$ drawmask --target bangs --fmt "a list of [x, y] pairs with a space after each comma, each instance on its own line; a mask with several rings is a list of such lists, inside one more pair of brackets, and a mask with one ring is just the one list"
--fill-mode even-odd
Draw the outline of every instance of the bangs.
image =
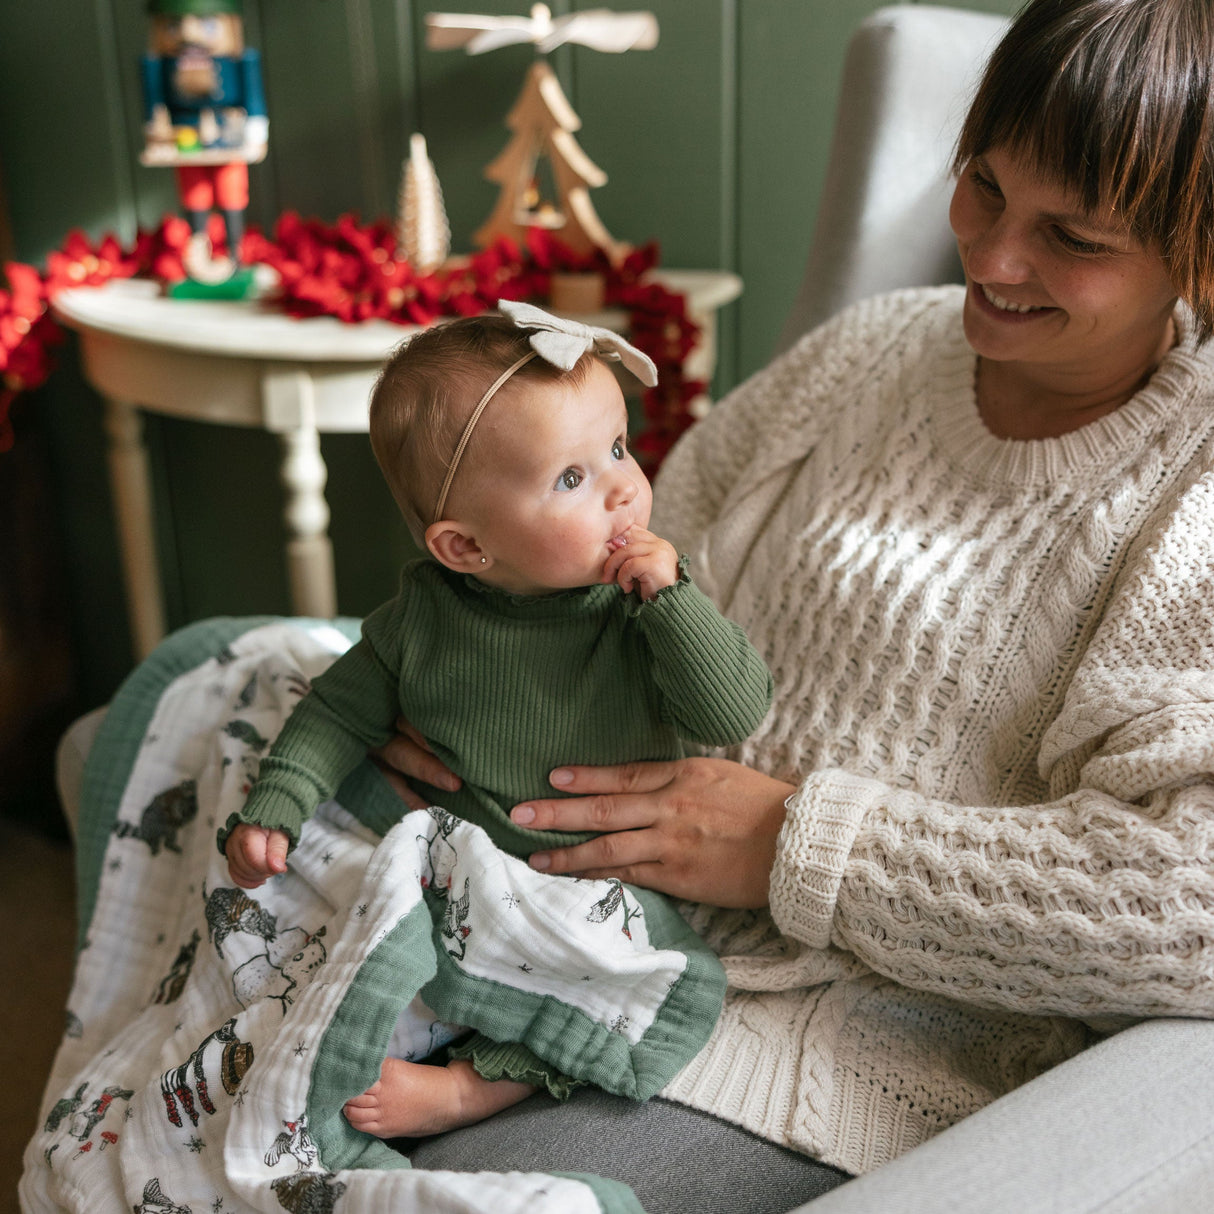
[[958, 174], [973, 157], [1003, 147], [1043, 179], [1066, 190], [1094, 220], [1126, 227], [1144, 246], [1158, 251], [1176, 291], [1194, 311], [1202, 341], [1214, 330], [1214, 98], [1214, 0], [1034, 0], [1022, 10], [994, 52], [962, 128], [953, 167]]
[[1072, 193], [1087, 213], [1104, 220], [1111, 209], [1142, 241], [1163, 247], [1178, 218], [1208, 204], [1212, 185], [1209, 158], [1211, 56], [1194, 52], [1209, 47], [1208, 20], [1197, 19], [1205, 4], [1169, 4], [1151, 0], [1093, 0], [1084, 4], [1039, 3], [1030, 7], [994, 54], [962, 132], [954, 168], [992, 147], [1004, 147], [1042, 176]]

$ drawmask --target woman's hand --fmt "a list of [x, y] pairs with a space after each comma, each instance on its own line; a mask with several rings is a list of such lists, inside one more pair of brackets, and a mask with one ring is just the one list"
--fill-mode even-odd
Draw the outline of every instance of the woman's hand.
[[411, 809], [424, 809], [432, 804], [432, 800], [419, 795], [407, 782], [407, 777], [412, 777], [438, 788], [455, 792], [463, 782], [434, 755], [425, 739], [405, 718], [399, 717], [395, 723], [397, 734], [381, 747], [371, 752], [371, 757], [395, 791]]
[[570, 767], [557, 769], [550, 777], [553, 785], [578, 796], [570, 799], [536, 800], [514, 807], [510, 816], [516, 824], [535, 829], [606, 832], [582, 845], [532, 854], [529, 863], [538, 870], [597, 878], [612, 877], [679, 897], [725, 907], [759, 907], [767, 905], [770, 874], [775, 859], [777, 838], [785, 817], [785, 802], [796, 787], [730, 761], [708, 758], [692, 758], [666, 762], [641, 762], [609, 767]]

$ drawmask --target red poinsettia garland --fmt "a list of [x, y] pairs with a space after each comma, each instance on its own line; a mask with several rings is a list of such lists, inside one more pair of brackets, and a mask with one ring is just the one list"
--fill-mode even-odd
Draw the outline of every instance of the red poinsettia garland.
[[[419, 272], [400, 254], [392, 227], [384, 221], [365, 224], [349, 214], [330, 224], [286, 212], [277, 222], [272, 238], [251, 230], [241, 245], [241, 262], [270, 266], [279, 280], [273, 297], [262, 302], [298, 317], [330, 315], [350, 324], [377, 318], [404, 325], [427, 324], [444, 316], [473, 315], [494, 307], [499, 299], [547, 299], [553, 273], [595, 272], [604, 276], [606, 304], [630, 312], [631, 340], [655, 361], [660, 384], [643, 395], [645, 422], [635, 442], [639, 458], [652, 470], [693, 419], [692, 402], [707, 389], [703, 381], [684, 378], [683, 361], [699, 340], [699, 328], [687, 315], [684, 297], [644, 278], [659, 260], [654, 243], [634, 250], [617, 266], [600, 254], [578, 255], [542, 229], [532, 229], [524, 249], [507, 240], [429, 273]], [[191, 231], [183, 218], [170, 215], [153, 231], [141, 231], [128, 249], [111, 234], [93, 246], [83, 232], [73, 231], [48, 258], [45, 273], [23, 263], [5, 263], [8, 290], [0, 289], [0, 452], [14, 443], [8, 411], [20, 393], [41, 386], [54, 368], [53, 349], [64, 337], [49, 308], [57, 292], [67, 287], [98, 286], [114, 278], [149, 277], [168, 283], [184, 280], [183, 253]], [[221, 248], [222, 228], [213, 232], [213, 241]]]

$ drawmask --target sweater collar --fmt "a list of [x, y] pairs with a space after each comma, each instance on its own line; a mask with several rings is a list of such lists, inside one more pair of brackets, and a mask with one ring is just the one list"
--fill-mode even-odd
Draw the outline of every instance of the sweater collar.
[[995, 436], [986, 427], [979, 414], [975, 392], [977, 356], [965, 340], [961, 316], [965, 290], [959, 288], [943, 302], [932, 321], [937, 330], [926, 340], [941, 351], [940, 357], [926, 366], [921, 398], [927, 406], [934, 440], [970, 481], [1035, 488], [1102, 479], [1136, 458], [1149, 438], [1160, 433], [1189, 407], [1211, 408], [1200, 392], [1201, 385], [1211, 374], [1210, 356], [1197, 348], [1195, 326], [1186, 308], [1177, 307], [1178, 341], [1143, 388], [1117, 410], [1061, 437], [1018, 441]]
[[516, 618], [537, 619], [567, 618], [584, 614], [595, 614], [610, 606], [622, 592], [617, 584], [577, 587], [541, 595], [520, 595], [482, 582], [473, 575], [444, 571], [448, 581], [461, 596], [483, 605], [494, 612]]

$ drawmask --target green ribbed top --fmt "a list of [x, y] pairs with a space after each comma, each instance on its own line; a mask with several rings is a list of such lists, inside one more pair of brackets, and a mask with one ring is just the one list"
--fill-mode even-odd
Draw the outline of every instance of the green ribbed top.
[[460, 817], [483, 827], [498, 846], [518, 856], [591, 836], [524, 830], [509, 822], [509, 809], [526, 799], [559, 796], [547, 779], [559, 764], [610, 764], [635, 760], [680, 758], [684, 740], [710, 747], [740, 742], [756, 728], [771, 702], [772, 677], [740, 628], [722, 617], [685, 574], [647, 603], [609, 584], [532, 597], [511, 595], [423, 558], [404, 567], [397, 596], [365, 618], [361, 639], [316, 680], [292, 713], [267, 757], [243, 812], [233, 815], [220, 834], [220, 846], [238, 820], [286, 830], [295, 844], [301, 825], [373, 748], [389, 740], [397, 715], [404, 714], [464, 785], [455, 793], [417, 784], [419, 792]]

